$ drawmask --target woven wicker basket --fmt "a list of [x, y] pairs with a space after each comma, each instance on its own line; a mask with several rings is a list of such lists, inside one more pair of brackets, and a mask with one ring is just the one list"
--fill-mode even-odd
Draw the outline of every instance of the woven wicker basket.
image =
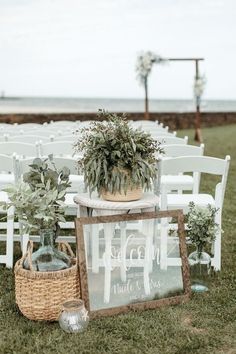
[[[17, 262], [14, 269], [15, 275], [15, 288], [16, 302], [20, 310], [24, 316], [31, 320], [39, 320], [56, 321], [60, 313], [62, 305], [66, 300], [74, 298], [79, 299], [80, 295], [79, 276], [77, 263], [75, 258], [73, 258], [73, 266], [64, 270], [52, 272], [41, 272], [23, 269], [23, 263], [27, 256], [30, 264], [30, 260], [33, 246], [32, 241], [29, 245], [26, 255]], [[73, 255], [69, 246], [69, 252]]]
[[132, 201], [141, 199], [143, 192], [142, 188], [141, 187], [137, 188], [131, 189], [129, 187], [125, 195], [125, 192], [119, 193], [117, 192], [113, 194], [111, 192], [103, 190], [101, 194], [102, 198], [105, 200], [117, 202], [121, 202]]

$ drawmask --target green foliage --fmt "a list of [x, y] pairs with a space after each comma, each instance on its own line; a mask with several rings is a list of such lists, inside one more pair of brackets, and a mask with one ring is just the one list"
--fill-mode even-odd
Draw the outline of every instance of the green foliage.
[[187, 235], [193, 244], [196, 246], [200, 253], [201, 253], [203, 249], [208, 243], [212, 243], [215, 239], [216, 234], [219, 229], [219, 225], [215, 221], [215, 216], [218, 210], [210, 205], [207, 206], [207, 208], [203, 208], [196, 206], [193, 202], [189, 202], [189, 211], [187, 215]]
[[[65, 210], [65, 204], [64, 204], [66, 189], [70, 186], [69, 179], [69, 169], [65, 167], [58, 172], [53, 162], [52, 156], [50, 155], [48, 160], [35, 159], [28, 172], [23, 175], [23, 182], [17, 185], [10, 185], [3, 190], [8, 193], [9, 202], [1, 204], [5, 210], [11, 206], [15, 206], [15, 213], [23, 228], [23, 232], [28, 233], [32, 231], [39, 231], [40, 229], [51, 228], [58, 232], [58, 221], [65, 222], [64, 216]], [[50, 162], [51, 167], [48, 166]]]
[[104, 189], [114, 193], [123, 190], [126, 192], [128, 187], [133, 188], [141, 186], [146, 189], [151, 189], [151, 181], [155, 179], [157, 174], [156, 165], [155, 153], [161, 150], [159, 144], [147, 133], [139, 129], [134, 129], [130, 127], [124, 114], [120, 116], [103, 111], [99, 111], [98, 115], [103, 121], [94, 122], [87, 128], [81, 130], [82, 134], [75, 145], [76, 152], [83, 153], [83, 157], [79, 164], [83, 171], [85, 182], [88, 186], [91, 192], [97, 190], [99, 194]]

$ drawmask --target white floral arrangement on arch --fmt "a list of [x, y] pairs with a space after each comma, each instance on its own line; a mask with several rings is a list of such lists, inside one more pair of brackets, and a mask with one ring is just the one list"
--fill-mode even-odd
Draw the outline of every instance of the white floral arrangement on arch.
[[203, 76], [199, 76], [197, 79], [195, 76], [194, 87], [194, 96], [196, 100], [200, 100], [204, 92], [206, 84], [206, 78], [204, 74]]
[[140, 82], [143, 85], [151, 71], [153, 63], [154, 64], [163, 64], [168, 62], [168, 60], [163, 58], [160, 56], [150, 51], [146, 51], [148, 52], [141, 52], [138, 57], [137, 60], [136, 66], [137, 78]]

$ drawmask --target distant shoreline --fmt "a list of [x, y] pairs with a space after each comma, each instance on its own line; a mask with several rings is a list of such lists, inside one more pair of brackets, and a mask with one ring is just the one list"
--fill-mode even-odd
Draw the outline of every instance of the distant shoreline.
[[[0, 99], [0, 113], [3, 114], [86, 114], [96, 113], [100, 109], [104, 109], [113, 112], [126, 112], [128, 113], [137, 112], [141, 114], [144, 110], [144, 100], [136, 98], [131, 99], [107, 98], [71, 98], [43, 97], [9, 97], [5, 96]], [[194, 100], [190, 99], [149, 99], [149, 111], [153, 113], [189, 113], [194, 112], [195, 108]], [[203, 100], [201, 108], [201, 111], [206, 112], [236, 112], [236, 100]]]
[[[38, 123], [50, 122], [51, 120], [58, 121], [63, 120], [80, 121], [93, 120], [97, 120], [97, 114], [94, 112], [90, 113], [23, 113], [0, 113], [0, 123], [18, 124], [27, 123], [31, 122]], [[171, 112], [150, 112], [150, 120], [157, 120], [165, 125], [168, 125], [171, 130], [175, 130], [186, 129], [194, 128], [195, 116], [195, 112], [185, 112], [181, 113]], [[207, 127], [224, 125], [229, 124], [236, 124], [236, 112], [202, 112], [201, 115], [202, 127]], [[143, 120], [144, 116], [143, 112], [128, 112], [127, 115], [129, 120]]]

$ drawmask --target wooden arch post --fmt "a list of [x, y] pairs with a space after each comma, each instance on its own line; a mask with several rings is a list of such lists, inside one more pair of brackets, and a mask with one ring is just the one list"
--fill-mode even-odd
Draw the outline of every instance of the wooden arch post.
[[[195, 123], [195, 141], [196, 141], [200, 143], [202, 142], [201, 125], [201, 119], [200, 106], [200, 102], [199, 98], [197, 98], [196, 103]], [[195, 80], [198, 80], [199, 78], [199, 61], [203, 61], [205, 59], [203, 58], [170, 58], [167, 60], [172, 61], [193, 61], [195, 64]]]
[[145, 95], [145, 120], [149, 120], [149, 108], [148, 93], [148, 77], [145, 77], [144, 85]]

